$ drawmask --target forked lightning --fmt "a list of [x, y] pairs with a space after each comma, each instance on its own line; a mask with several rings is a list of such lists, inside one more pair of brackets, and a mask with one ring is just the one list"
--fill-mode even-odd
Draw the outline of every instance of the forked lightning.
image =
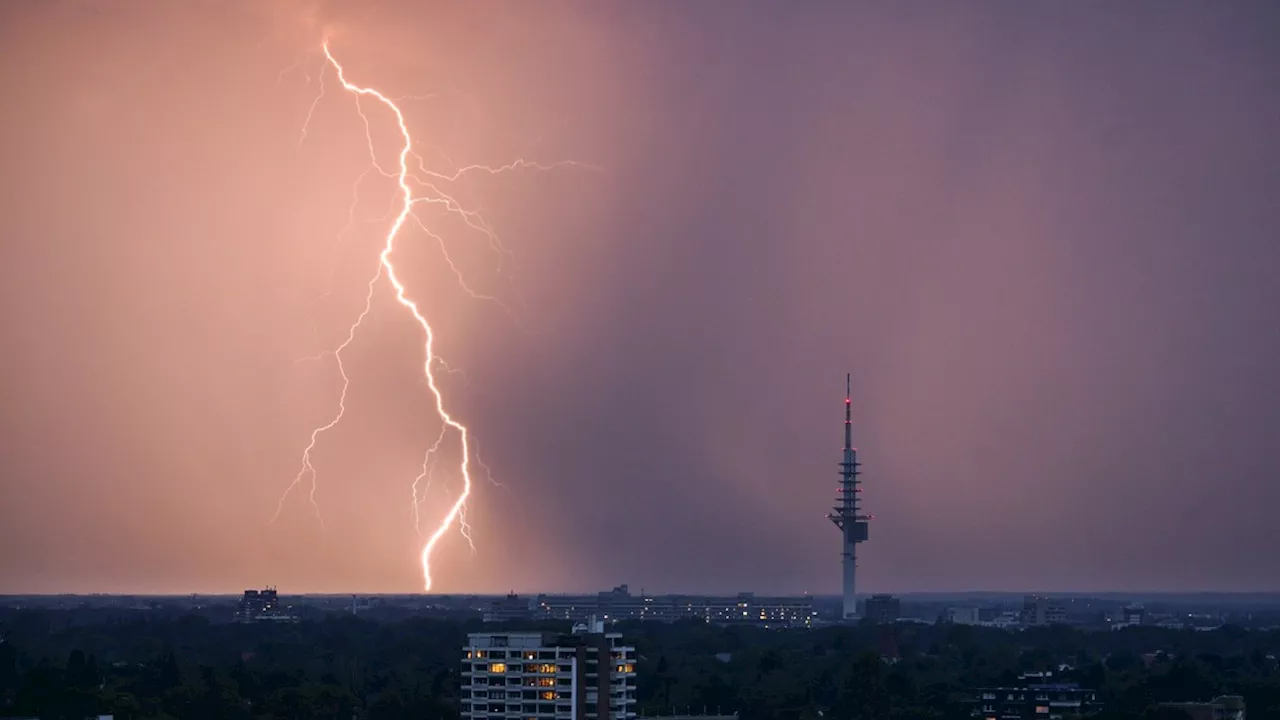
[[[316, 500], [316, 471], [311, 459], [319, 437], [343, 419], [350, 382], [341, 354], [353, 342], [357, 330], [371, 310], [373, 294], [384, 277], [394, 291], [396, 301], [416, 320], [424, 335], [423, 375], [442, 425], [439, 435], [427, 450], [421, 469], [411, 486], [414, 523], [421, 533], [419, 508], [425, 488], [419, 488], [425, 478], [429, 483], [434, 455], [449, 435], [456, 437], [460, 451], [459, 472], [462, 482], [460, 491], [437, 526], [427, 535], [420, 555], [425, 591], [432, 588], [431, 560], [434, 549], [456, 522], [460, 532], [470, 544], [473, 540], [467, 520], [467, 503], [473, 488], [473, 441], [470, 429], [449, 412], [435, 374], [436, 368], [452, 371], [434, 352], [434, 330], [421, 307], [409, 297], [391, 258], [401, 229], [410, 221], [438, 242], [445, 259], [463, 289], [474, 298], [498, 302], [494, 298], [473, 292], [447, 254], [443, 238], [431, 231], [413, 209], [420, 204], [436, 204], [459, 217], [471, 228], [485, 235], [496, 252], [506, 254], [491, 226], [478, 213], [464, 208], [455, 198], [441, 190], [440, 184], [456, 181], [466, 173], [477, 171], [492, 174], [519, 168], [544, 169], [567, 165], [585, 166], [572, 161], [545, 165], [521, 160], [499, 167], [476, 165], [462, 167], [449, 174], [427, 170], [421, 158], [413, 152], [414, 142], [403, 112], [393, 99], [373, 88], [355, 84], [348, 79], [344, 68], [334, 57], [327, 40], [322, 45], [326, 70], [332, 70], [342, 88], [355, 97], [356, 107], [364, 123], [372, 168], [396, 181], [399, 208], [384, 239], [376, 272], [368, 281], [363, 309], [349, 329], [345, 339], [332, 353], [342, 381], [336, 414], [329, 422], [314, 429], [303, 452], [298, 473], [282, 495], [273, 520], [280, 515], [287, 494], [310, 478], [310, 501], [318, 518], [322, 518]], [[395, 118], [400, 140], [397, 169], [389, 172], [378, 165], [373, 149], [372, 130], [359, 100], [369, 98], [388, 109]], [[309, 109], [299, 141], [306, 141], [306, 129], [324, 93], [325, 71], [319, 74], [320, 90]], [[475, 461], [492, 481], [485, 464], [476, 456]], [[414, 186], [421, 188], [426, 194], [415, 194]], [[515, 320], [515, 316], [505, 305], [503, 309]]]

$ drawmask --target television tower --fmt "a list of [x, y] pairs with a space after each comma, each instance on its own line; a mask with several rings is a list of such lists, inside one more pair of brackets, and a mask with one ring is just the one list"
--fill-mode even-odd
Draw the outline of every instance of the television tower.
[[856, 544], [869, 540], [869, 521], [873, 516], [863, 514], [860, 501], [861, 482], [858, 478], [860, 464], [857, 460], [857, 451], [852, 442], [851, 401], [851, 375], [846, 375], [845, 417], [843, 459], [839, 465], [841, 478], [838, 489], [839, 495], [828, 518], [842, 531], [842, 562], [843, 574], [842, 593], [843, 601], [842, 616], [844, 620], [852, 620], [858, 617], [855, 593], [856, 567]]

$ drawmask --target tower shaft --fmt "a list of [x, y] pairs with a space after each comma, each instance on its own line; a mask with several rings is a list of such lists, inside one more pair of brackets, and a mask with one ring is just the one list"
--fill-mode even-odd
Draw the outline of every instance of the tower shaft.
[[869, 516], [862, 513], [860, 498], [861, 486], [857, 451], [852, 442], [851, 389], [851, 374], [846, 375], [845, 421], [843, 457], [840, 464], [838, 494], [835, 504], [828, 516], [842, 533], [842, 617], [847, 620], [857, 619], [856, 590], [856, 545], [869, 539]]

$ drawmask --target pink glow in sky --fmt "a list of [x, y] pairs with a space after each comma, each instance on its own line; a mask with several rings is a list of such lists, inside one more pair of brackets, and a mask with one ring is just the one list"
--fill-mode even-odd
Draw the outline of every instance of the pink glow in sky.
[[[837, 481], [845, 372], [853, 372], [854, 432], [875, 527], [859, 554], [863, 590], [1278, 589], [1279, 432], [1280, 182], [1280, 13], [1268, 2], [947, 5], [652, 3], [183, 3], [12, 2], [0, 7], [0, 180], [0, 513], [0, 592], [212, 592], [273, 583], [288, 591], [417, 592], [422, 582], [408, 488], [440, 426], [421, 375], [422, 332], [388, 292], [379, 292], [346, 361], [351, 379], [346, 418], [314, 451], [324, 529], [299, 493], [268, 523], [313, 428], [331, 418], [340, 381], [331, 363], [298, 362], [342, 343], [395, 212], [395, 178], [366, 176], [348, 233], [353, 184], [369, 166], [364, 123], [332, 77], [300, 142], [324, 58], [319, 43], [327, 31], [349, 74], [395, 97], [433, 167], [574, 159], [601, 169], [481, 174], [458, 183], [459, 199], [483, 211], [511, 253], [501, 263], [486, 239], [444, 211], [426, 213], [471, 289], [500, 303], [469, 297], [427, 233], [409, 227], [394, 258], [410, 297], [431, 315], [450, 411], [469, 426], [502, 488], [480, 482], [468, 513], [477, 553], [456, 533], [441, 540], [434, 572], [438, 592], [597, 590], [623, 582], [653, 591], [834, 592], [839, 580], [839, 536], [824, 518]], [[385, 111], [367, 104], [374, 153], [391, 168], [401, 140]], [[423, 507], [438, 518], [460, 488], [447, 458]]]

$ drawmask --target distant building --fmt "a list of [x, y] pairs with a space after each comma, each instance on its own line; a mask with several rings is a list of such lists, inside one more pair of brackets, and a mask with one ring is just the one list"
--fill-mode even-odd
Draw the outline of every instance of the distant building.
[[1125, 622], [1133, 624], [1140, 625], [1145, 622], [1145, 608], [1140, 605], [1135, 606], [1128, 606], [1123, 609], [1123, 617]]
[[262, 590], [246, 590], [239, 603], [235, 615], [236, 621], [243, 623], [268, 622], [298, 622], [298, 617], [282, 610], [279, 605], [278, 592], [273, 586]]
[[1141, 605], [1133, 605], [1124, 607], [1111, 623], [1112, 629], [1118, 629], [1124, 627], [1143, 625], [1146, 619], [1146, 615], [1145, 608]]
[[592, 619], [587, 623], [575, 625], [571, 634], [529, 632], [468, 634], [468, 645], [463, 648], [462, 695], [461, 717], [465, 720], [482, 720], [494, 716], [520, 717], [529, 720], [628, 720], [635, 717], [635, 647], [623, 645], [621, 633], [605, 633], [603, 621]]
[[245, 620], [263, 614], [275, 611], [278, 606], [278, 591], [272, 587], [262, 590], [245, 590], [237, 610], [237, 619]]
[[531, 598], [522, 598], [516, 594], [512, 593], [501, 599], [494, 600], [484, 613], [483, 620], [487, 622], [510, 622], [533, 619], [535, 604]]
[[864, 617], [875, 622], [884, 623], [894, 622], [901, 617], [901, 602], [899, 598], [885, 594], [878, 594], [866, 599], [864, 609]]
[[955, 624], [978, 625], [1005, 628], [1015, 627], [1023, 624], [1022, 613], [1015, 611], [1005, 611], [997, 607], [956, 606], [948, 608], [942, 619]]
[[1065, 624], [1067, 620], [1066, 609], [1059, 600], [1041, 596], [1030, 595], [1025, 597], [1023, 607], [1021, 620], [1024, 625], [1034, 626], [1056, 624]]
[[1246, 715], [1244, 697], [1237, 695], [1218, 696], [1208, 703], [1161, 703], [1158, 707], [1184, 711], [1193, 720], [1245, 720]]
[[1095, 690], [1082, 688], [1073, 683], [1060, 683], [1044, 682], [1051, 674], [1039, 673], [1033, 676], [1024, 675], [1020, 677], [1020, 684], [1012, 687], [991, 687], [979, 689], [972, 701], [974, 707], [970, 716], [990, 720], [1012, 720], [1016, 719], [1057, 720], [1094, 714], [1102, 709]]
[[768, 626], [810, 626], [814, 615], [812, 598], [808, 596], [792, 597], [765, 597], [743, 592], [735, 596], [666, 595], [632, 595], [625, 584], [608, 591], [592, 595], [540, 595], [535, 609], [538, 618], [580, 621], [592, 616], [607, 620], [641, 619], [669, 622], [686, 618], [695, 618], [716, 623], [747, 623]]

